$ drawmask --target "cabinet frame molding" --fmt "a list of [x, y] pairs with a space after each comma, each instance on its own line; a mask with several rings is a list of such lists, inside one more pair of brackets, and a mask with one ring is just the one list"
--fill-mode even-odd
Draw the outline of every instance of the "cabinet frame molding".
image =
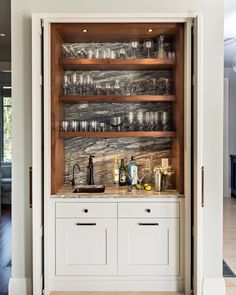
[[[33, 176], [33, 207], [33, 231], [34, 235], [33, 246], [33, 265], [41, 257], [45, 262], [44, 267], [45, 295], [49, 294], [50, 287], [53, 278], [51, 272], [50, 266], [53, 259], [50, 255], [51, 231], [53, 206], [53, 200], [50, 199], [51, 193], [51, 133], [50, 129], [51, 123], [51, 119], [50, 114], [51, 110], [50, 95], [51, 91], [50, 78], [50, 27], [51, 23], [55, 23], [98, 22], [138, 22], [146, 23], [153, 22], [168, 22], [183, 23], [190, 28], [193, 20], [198, 18], [198, 25], [202, 28], [202, 14], [196, 13], [162, 13], [150, 14], [144, 13], [142, 14], [33, 14], [32, 28], [33, 42], [35, 42], [35, 36], [41, 32], [41, 22], [43, 23], [44, 31], [44, 63], [44, 70], [43, 74], [44, 78], [44, 83], [43, 87], [44, 91], [44, 132], [43, 139], [45, 156], [44, 157], [44, 167], [38, 167], [38, 154], [42, 148], [37, 139], [41, 131], [42, 125], [33, 125]], [[41, 110], [37, 102], [40, 98], [39, 86], [41, 82], [41, 65], [34, 63], [34, 70], [32, 74], [33, 102], [33, 111], [41, 117]], [[191, 288], [191, 275], [186, 266], [190, 265], [191, 258], [188, 252], [185, 256], [185, 265], [184, 284], [186, 294], [190, 294]], [[36, 189], [38, 181], [36, 175], [42, 173], [44, 176], [44, 208], [36, 202], [43, 196]], [[43, 233], [44, 237], [44, 255], [43, 257], [38, 246], [41, 239], [42, 233], [39, 229], [39, 218], [42, 214], [44, 211], [44, 228]], [[37, 284], [39, 273], [35, 267], [33, 274], [33, 282], [34, 294], [42, 294], [42, 287]], [[185, 217], [185, 225], [190, 223], [190, 218], [189, 205], [185, 205], [183, 209]], [[185, 229], [185, 242], [186, 248], [189, 248], [191, 238], [190, 231]], [[33, 47], [33, 55], [35, 60], [41, 58], [37, 45]], [[190, 151], [188, 147], [188, 138], [185, 136], [185, 155], [189, 161]], [[198, 76], [199, 82], [199, 93], [202, 94], [202, 73], [200, 72]], [[184, 164], [188, 169], [185, 174], [185, 183], [190, 180], [187, 172], [189, 172], [189, 163]], [[188, 186], [185, 190], [185, 197], [190, 198], [191, 192]], [[201, 226], [198, 227], [197, 238], [200, 242], [201, 235]], [[189, 64], [189, 55], [185, 52], [184, 60]], [[200, 255], [196, 258], [201, 267], [201, 250]], [[202, 46], [200, 43], [199, 50], [198, 55], [202, 55]], [[189, 100], [188, 96], [189, 92], [185, 90], [185, 100]], [[199, 62], [199, 68], [202, 69], [202, 59]], [[197, 37], [202, 38], [202, 29]], [[200, 196], [196, 194], [196, 205]], [[197, 218], [201, 218], [201, 213], [199, 210]], [[200, 278], [198, 279], [199, 285], [199, 293], [201, 284]], [[189, 123], [189, 119], [185, 121], [185, 125]], [[185, 87], [190, 88], [190, 84]]]

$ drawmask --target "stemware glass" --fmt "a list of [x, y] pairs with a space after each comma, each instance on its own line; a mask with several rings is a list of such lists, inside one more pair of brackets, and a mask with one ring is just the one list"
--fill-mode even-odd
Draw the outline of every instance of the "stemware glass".
[[120, 93], [120, 82], [117, 78], [115, 81], [114, 87], [114, 91], [116, 95], [119, 95]]
[[157, 131], [161, 130], [162, 113], [161, 111], [155, 111], [154, 114], [154, 130], [159, 130]]
[[154, 44], [152, 40], [151, 39], [149, 40], [144, 41], [144, 47], [146, 48], [147, 52], [147, 58], [150, 58], [151, 54], [150, 51], [153, 50]]
[[94, 132], [98, 131], [97, 130], [98, 124], [98, 122], [94, 120], [92, 121], [90, 121], [89, 127], [89, 131]]
[[98, 95], [102, 95], [102, 86], [100, 82], [97, 82], [95, 85], [95, 93]]
[[120, 48], [119, 50], [119, 54], [120, 58], [125, 59], [126, 57], [126, 50], [124, 48]]
[[64, 76], [63, 88], [64, 90], [64, 95], [69, 95], [69, 77], [66, 73]]
[[70, 127], [70, 131], [75, 131], [73, 132], [79, 131], [79, 122], [75, 120], [70, 121], [70, 125], [69, 123]]
[[60, 130], [64, 132], [65, 132], [69, 131], [69, 121], [61, 121], [60, 126]]
[[78, 88], [78, 93], [80, 96], [83, 95], [83, 76], [84, 75], [80, 74], [77, 80]]
[[132, 58], [135, 59], [137, 58], [137, 50], [139, 46], [139, 41], [135, 40], [133, 40], [133, 42], [132, 40], [130, 44], [132, 51]]
[[76, 95], [77, 93], [77, 74], [75, 71], [72, 75], [71, 79], [72, 87], [72, 95]]
[[150, 128], [150, 112], [145, 112], [144, 126], [145, 130], [149, 130]]
[[80, 121], [80, 131], [84, 132], [88, 131], [88, 121]]
[[111, 95], [112, 91], [111, 83], [110, 82], [106, 82], [105, 85], [106, 96], [107, 95]]
[[162, 125], [163, 131], [169, 131], [170, 129], [170, 112], [168, 111], [163, 111], [162, 116]]
[[138, 111], [137, 114], [137, 120], [138, 130], [142, 131], [143, 129], [144, 118], [144, 114], [143, 111]]
[[149, 118], [150, 122], [149, 126], [149, 130], [153, 130], [154, 128], [154, 113], [155, 112], [151, 111], [149, 113]]
[[130, 111], [128, 114], [128, 118], [127, 118], [129, 126], [128, 127], [130, 131], [133, 131], [134, 129], [134, 112]]

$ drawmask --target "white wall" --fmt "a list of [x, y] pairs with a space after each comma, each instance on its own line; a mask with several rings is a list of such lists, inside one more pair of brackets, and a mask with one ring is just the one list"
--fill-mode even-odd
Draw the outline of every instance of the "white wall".
[[28, 178], [27, 171], [31, 161], [31, 75], [31, 30], [30, 23], [31, 13], [117, 13], [135, 13], [204, 12], [204, 70], [204, 112], [203, 117], [204, 123], [203, 148], [203, 153], [206, 176], [205, 194], [206, 196], [203, 220], [204, 227], [203, 236], [203, 272], [205, 278], [220, 278], [222, 270], [222, 188], [223, 179], [222, 175], [223, 167], [222, 159], [223, 151], [223, 22], [223, 0], [194, 0], [190, 1], [186, 0], [159, 0], [133, 1], [121, 0], [117, 1], [111, 0], [87, 1], [77, 0], [58, 1], [54, 0], [43, 0], [39, 1], [33, 0], [12, 0], [12, 46], [13, 94], [14, 98], [13, 113], [13, 212], [13, 277], [27, 277], [31, 275], [31, 211], [28, 207]]

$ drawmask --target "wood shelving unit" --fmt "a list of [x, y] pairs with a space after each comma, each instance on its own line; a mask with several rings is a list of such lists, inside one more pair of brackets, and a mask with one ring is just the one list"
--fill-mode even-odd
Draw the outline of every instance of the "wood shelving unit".
[[92, 95], [88, 96], [60, 96], [60, 101], [63, 102], [67, 103], [96, 102], [128, 102], [172, 102], [176, 101], [176, 99], [175, 95], [146, 95], [126, 96], [105, 96]]
[[170, 69], [174, 68], [175, 64], [175, 60], [169, 59], [163, 59], [152, 58], [148, 59], [59, 59], [59, 65], [65, 70], [110, 70], [108, 71], [117, 70], [121, 71], [130, 70], [163, 70]]
[[[65, 139], [79, 137], [156, 137], [161, 138], [166, 137], [171, 138], [172, 145], [171, 152], [171, 163], [175, 170], [175, 188], [180, 193], [184, 193], [184, 69], [184, 29], [183, 24], [178, 23], [91, 23], [55, 23], [51, 25], [51, 160], [51, 191], [54, 195], [64, 184], [64, 171], [65, 167], [64, 158], [65, 147], [64, 146]], [[156, 131], [114, 132], [59, 132], [60, 121], [64, 120], [64, 103], [81, 103], [85, 102], [121, 102], [125, 103], [170, 102], [173, 116], [172, 119], [175, 131], [170, 131], [166, 132]], [[173, 82], [173, 86], [175, 95], [162, 95], [110, 96], [65, 96], [61, 95], [63, 87], [63, 76], [65, 70], [88, 71], [92, 70], [103, 71], [136, 71], [140, 70], [147, 71], [171, 70], [171, 75]], [[128, 42], [135, 40], [143, 41], [149, 39], [155, 40], [161, 34], [174, 41], [174, 49], [176, 58], [174, 60], [168, 59], [147, 58], [143, 59], [67, 59], [61, 58], [61, 47], [62, 43], [85, 43], [96, 42], [94, 43]], [[147, 31], [150, 26], [154, 30], [151, 32]], [[85, 26], [88, 33], [82, 33]]]
[[83, 137], [150, 137], [169, 138], [174, 138], [176, 135], [176, 133], [172, 131], [123, 131], [119, 132], [59, 132], [59, 136], [64, 139], [68, 138]]

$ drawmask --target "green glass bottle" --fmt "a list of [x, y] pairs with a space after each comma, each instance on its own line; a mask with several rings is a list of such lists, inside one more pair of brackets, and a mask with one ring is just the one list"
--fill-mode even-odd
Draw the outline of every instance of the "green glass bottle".
[[125, 186], [126, 184], [126, 171], [124, 161], [124, 159], [121, 159], [121, 164], [119, 170], [119, 186]]

